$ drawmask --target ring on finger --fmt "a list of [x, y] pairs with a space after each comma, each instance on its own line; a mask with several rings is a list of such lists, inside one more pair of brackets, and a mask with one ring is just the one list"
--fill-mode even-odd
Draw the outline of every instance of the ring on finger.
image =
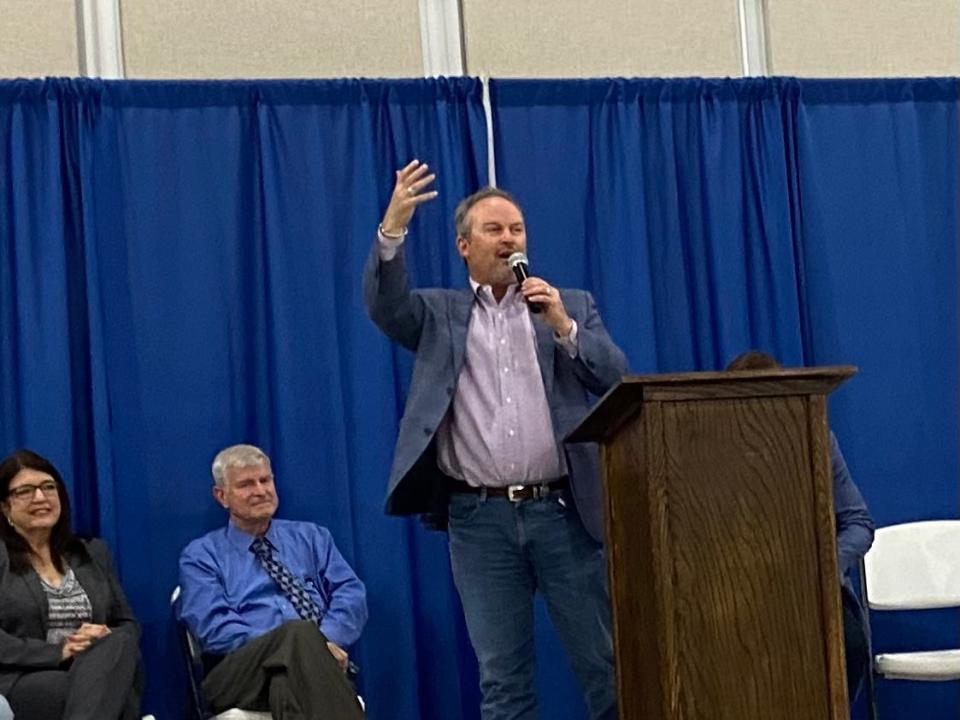
[[409, 187], [408, 189], [407, 187], [407, 192], [408, 196], [412, 197], [415, 196], [415, 191], [413, 187]]

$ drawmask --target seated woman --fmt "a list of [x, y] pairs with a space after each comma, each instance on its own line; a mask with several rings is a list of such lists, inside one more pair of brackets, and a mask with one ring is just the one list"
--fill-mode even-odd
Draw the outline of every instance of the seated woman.
[[61, 476], [50, 462], [29, 450], [19, 450], [0, 462], [0, 507], [4, 516], [0, 523], [0, 695], [5, 696], [18, 720], [124, 720], [138, 718], [142, 678], [138, 646], [139, 627], [116, 577], [107, 547], [101, 540], [80, 540], [71, 531], [69, 500]]

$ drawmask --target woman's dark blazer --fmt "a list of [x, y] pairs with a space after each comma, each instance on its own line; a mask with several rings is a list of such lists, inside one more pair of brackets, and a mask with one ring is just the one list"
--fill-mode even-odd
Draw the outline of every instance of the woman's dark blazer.
[[[38, 575], [32, 569], [22, 575], [11, 572], [6, 545], [0, 541], [0, 694], [6, 694], [23, 673], [35, 670], [59, 668], [61, 661], [61, 646], [47, 643], [48, 603]], [[139, 625], [129, 605], [114, 571], [109, 551], [100, 539], [80, 540], [76, 551], [65, 558], [87, 595], [92, 607], [92, 622], [110, 627], [113, 632], [130, 633], [139, 642]]]

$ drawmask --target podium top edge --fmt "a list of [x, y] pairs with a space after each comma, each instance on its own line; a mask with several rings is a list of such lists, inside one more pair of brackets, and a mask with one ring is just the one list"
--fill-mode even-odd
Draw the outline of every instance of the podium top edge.
[[737, 371], [708, 371], [651, 375], [626, 375], [604, 395], [580, 423], [565, 438], [565, 442], [581, 442], [596, 441], [612, 436], [639, 410], [641, 405], [653, 401], [677, 401], [818, 394], [827, 394], [855, 374], [858, 368], [850, 365], [838, 365], [798, 368], [778, 368]]
[[710, 383], [757, 379], [767, 380], [776, 379], [788, 380], [793, 379], [817, 379], [842, 381], [851, 377], [858, 372], [858, 367], [850, 365], [838, 365], [834, 366], [826, 366], [791, 368], [786, 367], [754, 370], [732, 371], [704, 371], [649, 375], [640, 375], [631, 374], [622, 376], [621, 385], [640, 385], [647, 386]]

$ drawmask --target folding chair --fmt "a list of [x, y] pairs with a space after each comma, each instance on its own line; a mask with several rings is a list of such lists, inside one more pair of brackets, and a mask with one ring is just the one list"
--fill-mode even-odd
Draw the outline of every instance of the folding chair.
[[179, 620], [177, 609], [181, 588], [177, 586], [171, 595], [170, 602], [179, 634], [190, 686], [190, 697], [197, 720], [272, 720], [272, 715], [268, 712], [245, 710], [233, 708], [216, 715], [212, 714], [209, 710], [202, 689], [202, 681], [205, 674], [202, 652], [198, 643], [185, 624]]
[[[869, 628], [870, 611], [913, 610], [960, 607], [960, 520], [939, 520], [906, 523], [877, 529], [872, 547], [863, 560], [861, 571], [861, 594]], [[875, 676], [891, 680], [946, 681], [960, 679], [960, 648], [952, 649], [874, 654], [871, 648], [872, 669], [867, 678], [870, 718], [876, 720]]]

